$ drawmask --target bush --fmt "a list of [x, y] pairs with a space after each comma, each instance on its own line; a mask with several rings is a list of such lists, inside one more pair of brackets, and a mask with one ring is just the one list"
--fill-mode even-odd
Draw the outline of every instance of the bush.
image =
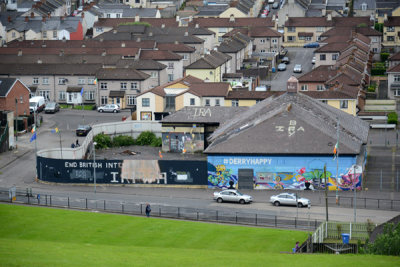
[[74, 108], [72, 109], [83, 110], [81, 109], [86, 110], [93, 110], [95, 106], [93, 105], [76, 105], [72, 107]]
[[117, 136], [113, 138], [112, 146], [113, 145], [115, 147], [128, 146], [133, 145], [135, 144], [135, 140], [130, 136]]
[[397, 126], [398, 122], [398, 116], [396, 112], [392, 112], [390, 113], [389, 113], [387, 117], [388, 117], [387, 123], [390, 124], [396, 124]]
[[386, 223], [384, 226], [384, 230], [382, 234], [380, 234], [372, 244], [367, 244], [366, 251], [373, 254], [383, 255], [387, 255], [400, 256], [400, 223], [398, 223], [396, 227], [393, 223]]
[[386, 69], [378, 68], [373, 68], [371, 71], [371, 75], [385, 75], [386, 71]]
[[153, 140], [157, 139], [154, 133], [153, 133], [149, 131], [145, 131], [140, 134], [137, 139], [136, 142], [137, 145], [143, 145], [141, 146], [147, 145], [151, 145], [153, 141]]
[[162, 138], [160, 137], [158, 138], [156, 138], [152, 141], [151, 146], [154, 147], [161, 147], [162, 145]]
[[375, 23], [374, 27], [375, 29], [376, 30], [382, 33], [383, 33], [383, 23]]
[[112, 146], [112, 142], [110, 136], [109, 136], [105, 134], [99, 134], [94, 137], [94, 142], [96, 142], [96, 149], [103, 148], [107, 148]]
[[376, 85], [370, 85], [367, 90], [369, 92], [375, 92], [376, 88]]
[[380, 55], [381, 61], [383, 62], [387, 61], [388, 58], [390, 54], [388, 53], [383, 53], [383, 51]]

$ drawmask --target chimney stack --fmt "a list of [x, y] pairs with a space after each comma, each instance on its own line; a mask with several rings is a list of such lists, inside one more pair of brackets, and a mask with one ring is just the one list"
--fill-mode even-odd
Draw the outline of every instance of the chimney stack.
[[51, 14], [52, 13], [48, 12], [48, 18], [51, 18]]
[[46, 16], [43, 16], [42, 18], [42, 22], [46, 22]]
[[28, 22], [29, 21], [29, 17], [27, 16], [25, 16], [25, 22]]
[[34, 18], [35, 14], [34, 16], [34, 12], [31, 12], [30, 17], [33, 18]]
[[12, 20], [11, 16], [8, 16], [8, 22], [11, 23], [12, 21]]
[[292, 76], [288, 79], [287, 84], [287, 92], [290, 93], [297, 93], [298, 89], [298, 79], [294, 76]]

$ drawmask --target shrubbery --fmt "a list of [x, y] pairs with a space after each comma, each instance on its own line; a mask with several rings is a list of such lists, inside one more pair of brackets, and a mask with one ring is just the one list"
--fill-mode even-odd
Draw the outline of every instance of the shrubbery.
[[112, 146], [112, 142], [110, 136], [109, 136], [105, 134], [99, 134], [94, 137], [94, 142], [96, 142], [96, 149], [103, 148], [111, 147]]
[[396, 124], [397, 126], [398, 122], [398, 116], [396, 112], [393, 112], [389, 113], [387, 117], [388, 117], [388, 119], [387, 123], [390, 124]]
[[112, 144], [114, 147], [127, 146], [133, 145], [135, 144], [135, 140], [130, 136], [117, 136], [113, 138]]
[[384, 230], [382, 234], [381, 234], [376, 238], [375, 242], [370, 244], [367, 242], [362, 252], [367, 253], [382, 255], [387, 255], [400, 256], [400, 223], [395, 227], [393, 223], [386, 223], [384, 226]]
[[116, 147], [136, 145], [146, 146], [161, 147], [162, 145], [162, 138], [157, 138], [155, 134], [149, 131], [141, 133], [136, 140], [130, 136], [116, 136], [111, 140], [110, 136], [103, 134], [99, 134], [94, 137], [94, 141], [97, 143], [96, 145], [96, 149], [101, 148]]
[[381, 61], [384, 62], [387, 60], [390, 54], [388, 53], [384, 53], [383, 51], [380, 55]]
[[151, 145], [154, 139], [156, 139], [156, 138], [155, 134], [149, 131], [144, 131], [146, 132], [142, 132], [138, 137], [136, 141], [137, 145], [143, 145], [141, 146], [147, 145]]

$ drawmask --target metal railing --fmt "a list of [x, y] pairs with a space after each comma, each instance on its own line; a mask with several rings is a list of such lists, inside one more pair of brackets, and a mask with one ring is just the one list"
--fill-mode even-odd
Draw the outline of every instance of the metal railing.
[[[308, 230], [314, 231], [320, 225], [321, 221], [304, 218], [279, 216], [256, 213], [221, 210], [201, 209], [186, 207], [182, 207], [158, 205], [151, 205], [151, 216], [156, 217], [171, 218], [184, 220], [201, 221], [235, 224], [248, 225], [264, 227], [269, 227]], [[40, 206], [58, 207], [71, 209], [90, 210], [94, 210], [115, 213], [134, 215], [145, 215], [146, 203], [136, 203], [121, 201], [84, 198], [73, 198], [66, 196], [48, 195], [34, 194], [30, 191], [17, 191], [15, 198], [12, 202], [8, 190], [0, 190], [0, 201]]]

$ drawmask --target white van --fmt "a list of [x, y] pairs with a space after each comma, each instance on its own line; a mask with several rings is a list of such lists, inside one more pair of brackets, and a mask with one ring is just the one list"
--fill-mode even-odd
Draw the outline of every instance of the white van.
[[44, 109], [45, 105], [45, 100], [43, 96], [36, 96], [31, 98], [30, 97], [29, 103], [30, 109], [30, 113], [39, 112], [40, 112]]

